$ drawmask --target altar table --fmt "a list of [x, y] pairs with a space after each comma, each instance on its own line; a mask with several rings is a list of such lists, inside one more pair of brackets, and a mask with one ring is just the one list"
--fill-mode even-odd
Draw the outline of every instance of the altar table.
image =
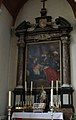
[[[45, 119], [50, 120], [52, 119], [52, 115], [51, 112], [38, 113], [30, 112], [13, 112], [12, 117], [12, 119], [19, 119], [17, 118], [28, 119], [26, 120], [31, 119], [40, 119], [38, 120], [43, 119], [47, 120]], [[63, 113], [61, 112], [53, 112], [53, 119], [58, 120], [63, 120]]]

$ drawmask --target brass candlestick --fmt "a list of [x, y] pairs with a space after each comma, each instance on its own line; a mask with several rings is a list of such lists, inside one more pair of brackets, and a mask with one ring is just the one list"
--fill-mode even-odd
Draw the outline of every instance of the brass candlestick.
[[50, 109], [51, 113], [51, 120], [53, 120], [53, 115], [54, 107], [52, 105]]
[[58, 91], [56, 91], [56, 107], [59, 108], [59, 98]]
[[51, 105], [51, 101], [50, 100], [49, 109], [50, 107], [51, 116], [51, 120], [53, 120], [53, 115], [54, 107], [55, 106]]
[[11, 112], [12, 106], [8, 106], [8, 120], [11, 120]]
[[25, 91], [25, 102], [24, 103], [26, 107], [27, 104], [27, 91]]
[[30, 99], [30, 107], [32, 107], [32, 92], [31, 90]]

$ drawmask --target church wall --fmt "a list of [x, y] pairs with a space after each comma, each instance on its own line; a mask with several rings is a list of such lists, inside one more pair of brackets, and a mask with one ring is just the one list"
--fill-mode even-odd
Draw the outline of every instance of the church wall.
[[[73, 88], [75, 89], [74, 94], [74, 106], [76, 109], [76, 101], [75, 103], [76, 99], [76, 52], [75, 54], [76, 48], [76, 25], [74, 15], [72, 9], [67, 1], [68, 0], [47, 0], [46, 5], [47, 11], [49, 16], [50, 15], [51, 15], [53, 19], [59, 16], [62, 16], [63, 17], [70, 22], [73, 27], [73, 31], [71, 33], [71, 45], [70, 49], [71, 57], [71, 79]], [[37, 18], [35, 17], [40, 16], [40, 10], [42, 6], [41, 2], [39, 1], [41, 0], [29, 0], [23, 7], [20, 12], [17, 18], [16, 22], [15, 27], [20, 24], [23, 20], [30, 21], [32, 23], [36, 22], [35, 21], [34, 18]], [[12, 47], [15, 48], [15, 47], [16, 46]], [[14, 74], [13, 74], [14, 76], [16, 75]]]
[[0, 15], [0, 117], [2, 114], [2, 116], [6, 113], [7, 103], [7, 98], [8, 88], [9, 90], [8, 86], [9, 88], [8, 83], [8, 78], [9, 64], [10, 49], [10, 27], [11, 29], [10, 25], [11, 27], [12, 18], [10, 14], [8, 12], [6, 8], [2, 5], [1, 7], [2, 11], [2, 13]]

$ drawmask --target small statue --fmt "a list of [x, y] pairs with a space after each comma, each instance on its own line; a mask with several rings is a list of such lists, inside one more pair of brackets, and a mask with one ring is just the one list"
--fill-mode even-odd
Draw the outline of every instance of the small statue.
[[46, 92], [43, 87], [42, 85], [42, 91], [40, 97], [40, 103], [45, 103], [46, 101]]

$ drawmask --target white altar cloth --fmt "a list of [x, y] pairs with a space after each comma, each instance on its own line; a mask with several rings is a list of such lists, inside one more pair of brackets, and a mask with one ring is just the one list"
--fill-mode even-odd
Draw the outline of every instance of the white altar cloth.
[[[43, 112], [45, 113], [40, 113], [26, 112], [13, 112], [12, 117], [12, 119], [17, 118], [30, 119], [46, 119], [51, 120], [52, 116], [51, 117], [51, 112], [45, 112], [47, 113]], [[63, 113], [61, 112], [53, 112], [53, 119], [59, 120], [63, 120]]]

